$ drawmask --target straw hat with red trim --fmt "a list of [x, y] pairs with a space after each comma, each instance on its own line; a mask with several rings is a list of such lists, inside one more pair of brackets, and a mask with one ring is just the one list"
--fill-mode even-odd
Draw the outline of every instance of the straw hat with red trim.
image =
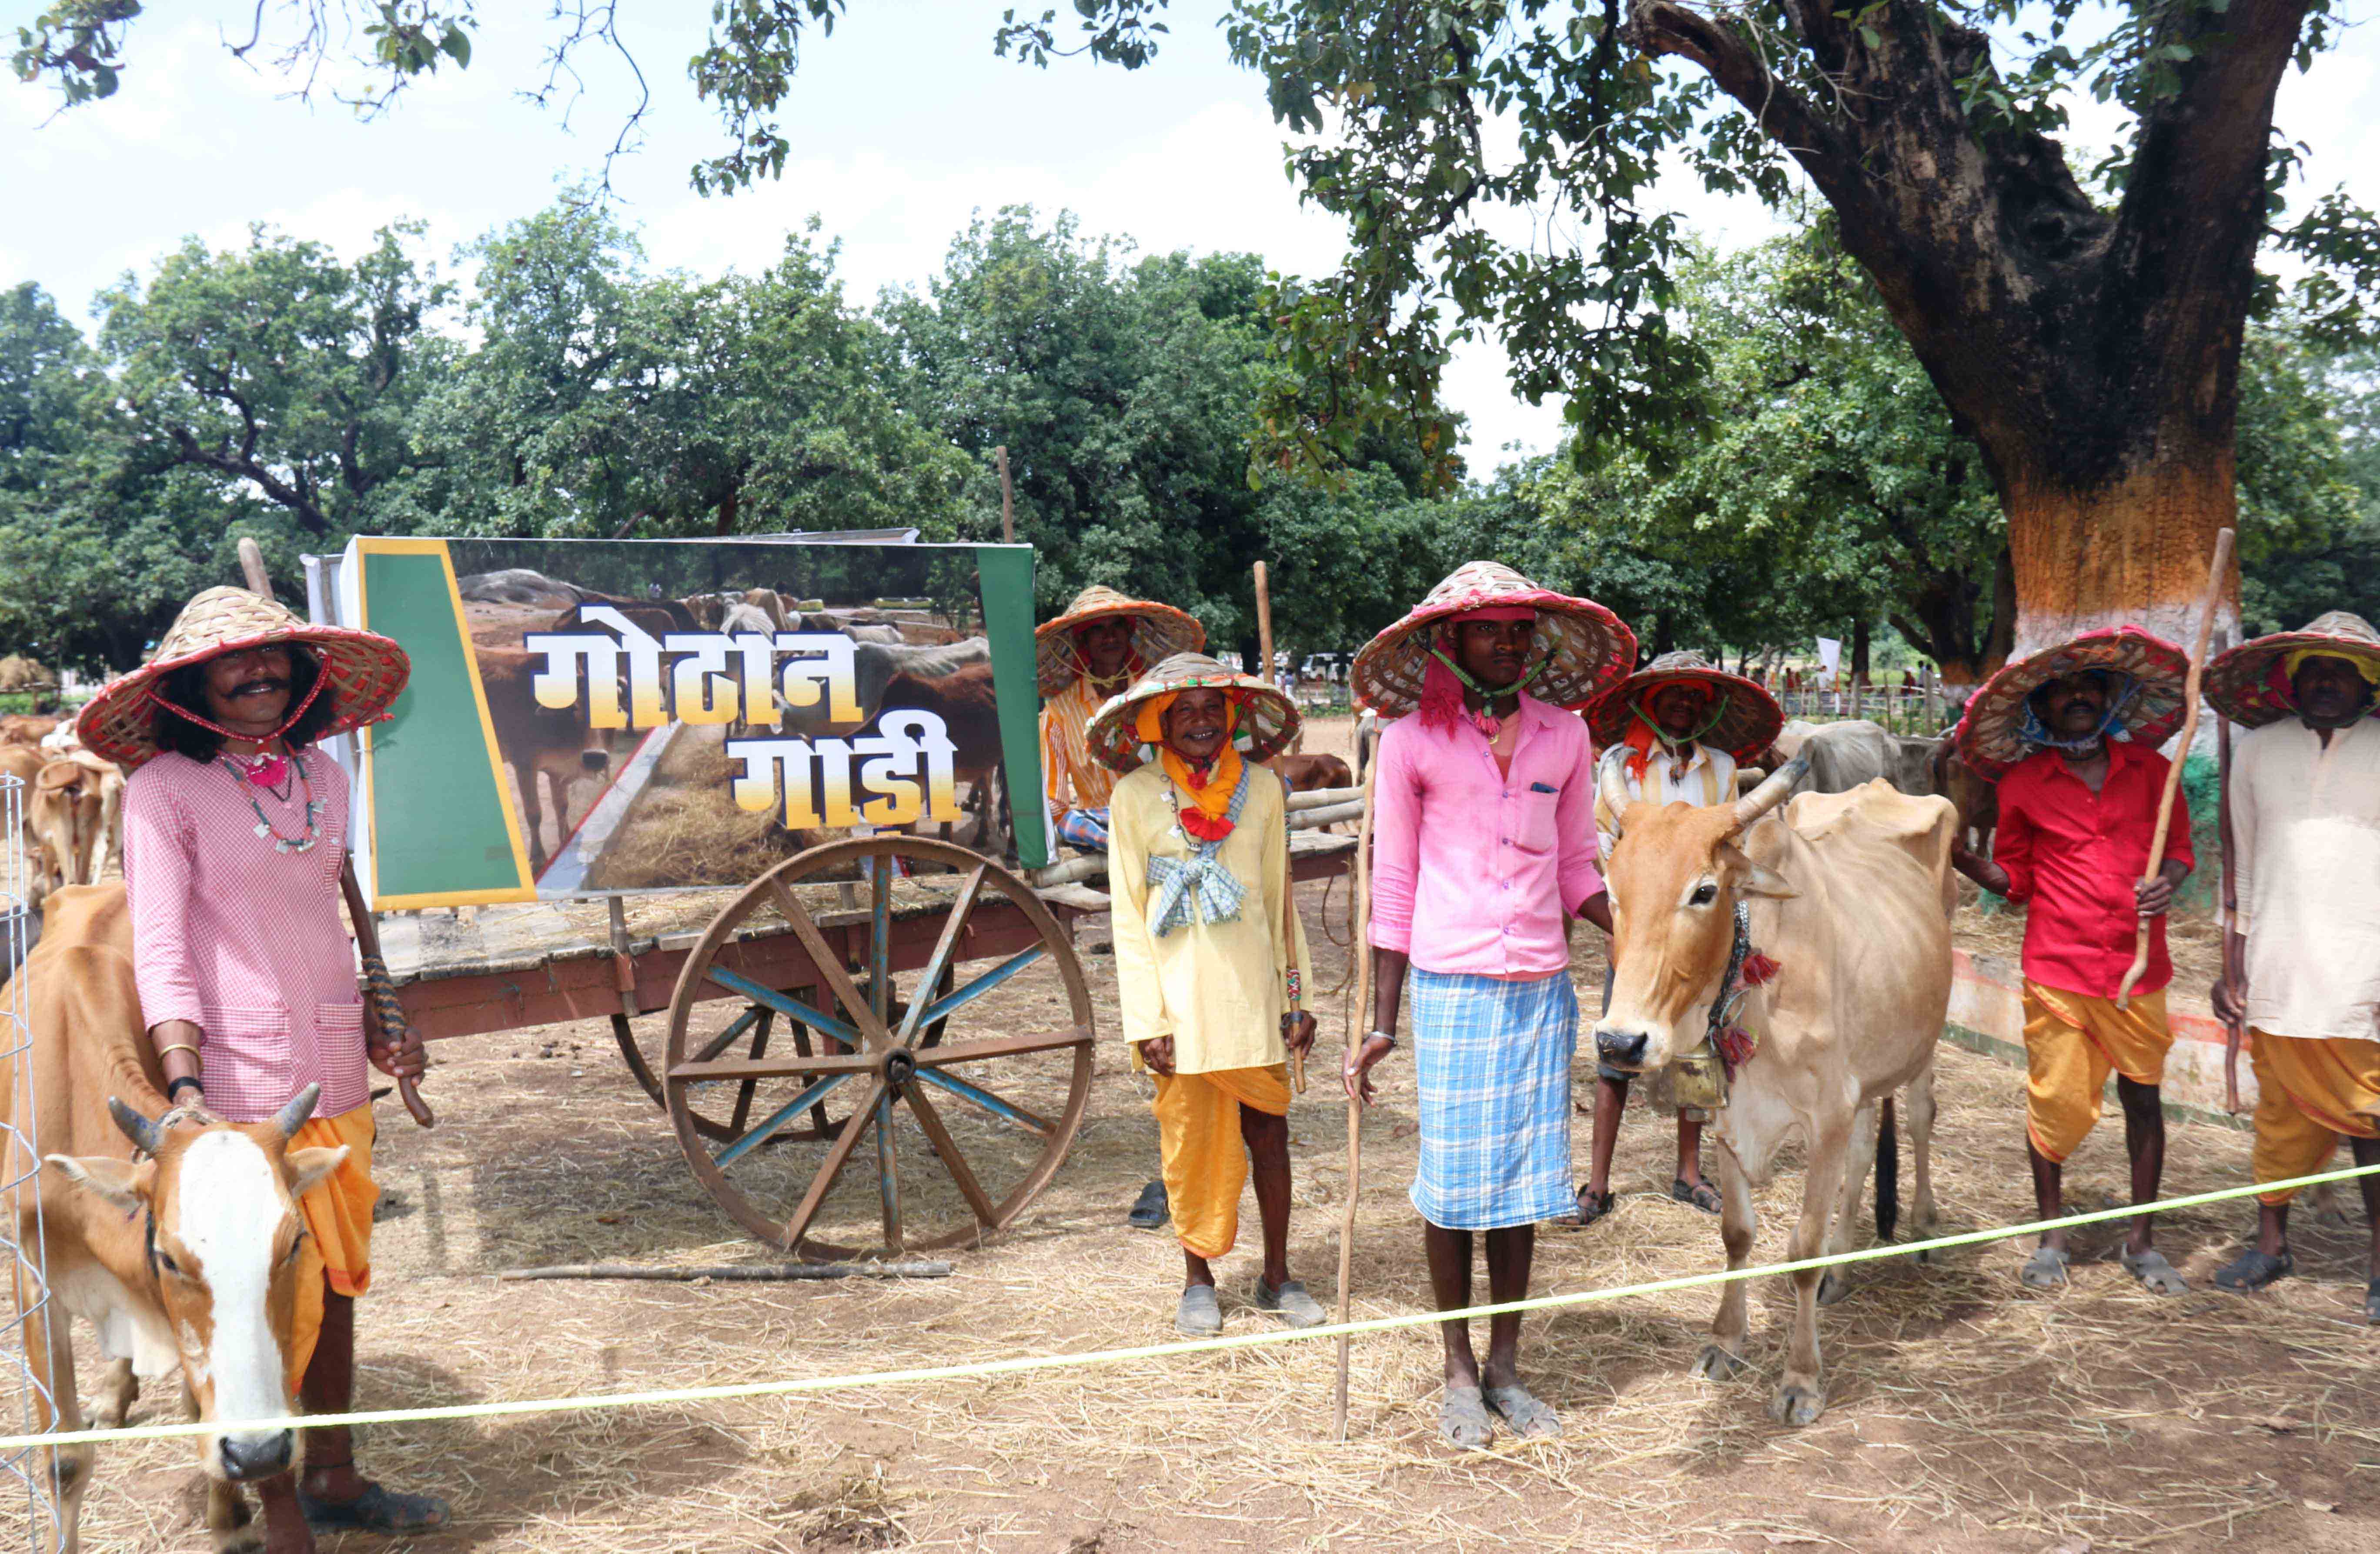
[[1441, 582], [1407, 616], [1377, 635], [1356, 656], [1350, 676], [1357, 706], [1392, 719], [1416, 710], [1439, 624], [1480, 609], [1526, 607], [1537, 612], [1530, 665], [1545, 664], [1524, 686], [1535, 698], [1567, 709], [1579, 709], [1616, 686], [1633, 667], [1637, 648], [1635, 637], [1607, 607], [1538, 587], [1513, 569], [1494, 562], [1467, 563]]
[[[2204, 672], [2204, 687], [2208, 701], [2228, 720], [2252, 727], [2280, 721], [2297, 713], [2289, 676], [2289, 659], [2300, 653], [2339, 657], [2356, 664], [2367, 681], [2380, 686], [2380, 634], [2361, 617], [2344, 610], [2325, 613], [2299, 631], [2277, 633], [2250, 640], [2216, 657]], [[2380, 698], [2366, 714], [2380, 717]]]
[[1065, 613], [1036, 628], [1038, 685], [1044, 698], [1060, 694], [1087, 671], [1074, 635], [1081, 627], [1099, 619], [1127, 618], [1133, 621], [1132, 650], [1144, 665], [1155, 665], [1178, 653], [1198, 651], [1206, 642], [1205, 627], [1195, 618], [1173, 606], [1132, 598], [1105, 586], [1094, 585], [1079, 593]]
[[1995, 777], [2040, 748], [2023, 736], [2027, 699], [2040, 687], [2061, 675], [2098, 669], [2129, 677], [2138, 687], [2119, 714], [2130, 741], [2154, 749], [2174, 735], [2184, 720], [2189, 658], [2181, 648], [2131, 624], [2095, 629], [2063, 644], [2006, 664], [1972, 697], [1954, 735], [1959, 752], [1970, 766]]
[[1639, 706], [1651, 712], [1653, 699], [1662, 687], [1680, 683], [1706, 686], [1718, 707], [1716, 721], [1695, 739], [1702, 746], [1725, 751], [1742, 763], [1768, 749], [1784, 724], [1782, 710], [1759, 683], [1710, 664], [1700, 653], [1688, 650], [1663, 655], [1597, 699], [1585, 712], [1595, 744], [1599, 747], [1619, 744], [1626, 735]]
[[284, 606], [242, 588], [216, 587], [200, 593], [183, 609], [147, 663], [108, 683], [79, 713], [75, 726], [83, 744], [104, 758], [128, 767], [138, 767], [159, 753], [154, 720], [173, 714], [159, 704], [159, 682], [175, 671], [228, 652], [280, 644], [300, 644], [314, 652], [326, 681], [322, 694], [332, 698], [334, 714], [322, 735], [343, 734], [382, 720], [409, 676], [409, 657], [394, 640], [368, 632], [309, 624]]
[[1144, 763], [1144, 744], [1136, 729], [1141, 708], [1155, 697], [1196, 688], [1223, 689], [1238, 708], [1232, 738], [1245, 760], [1263, 761], [1285, 748], [1302, 726], [1302, 713], [1287, 694], [1254, 676], [1237, 673], [1204, 654], [1184, 652], [1172, 656], [1100, 708], [1087, 727], [1087, 743], [1093, 755], [1116, 771], [1129, 772]]

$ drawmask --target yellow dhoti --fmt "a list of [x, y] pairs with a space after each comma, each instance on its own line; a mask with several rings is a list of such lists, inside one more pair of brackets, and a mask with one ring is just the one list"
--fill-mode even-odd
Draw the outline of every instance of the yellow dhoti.
[[2095, 1126], [2101, 1114], [2103, 1092], [2111, 1070], [2140, 1085], [2158, 1086], [2173, 1038], [2167, 1018], [2165, 990], [2132, 995], [2129, 1010], [2119, 1010], [2113, 1001], [2045, 987], [2027, 979], [2022, 989], [2028, 1074], [2027, 1130], [2034, 1147], [2046, 1159], [2061, 1164]]
[[378, 1189], [370, 1174], [371, 1149], [377, 1134], [370, 1102], [334, 1118], [309, 1120], [289, 1142], [289, 1150], [347, 1146], [348, 1158], [331, 1174], [299, 1197], [297, 1207], [309, 1232], [299, 1253], [290, 1359], [292, 1393], [310, 1361], [322, 1326], [326, 1277], [331, 1292], [348, 1297], [363, 1295], [370, 1282], [370, 1243]]
[[[2251, 1030], [2252, 1067], [2261, 1091], [2254, 1116], [2255, 1135], [2252, 1161], [2255, 1182], [2265, 1183], [2310, 1174], [2321, 1169], [2341, 1137], [2380, 1138], [2380, 1040], [2302, 1038], [2277, 1036], [2259, 1028]], [[2295, 1188], [2258, 1195], [2261, 1202], [2277, 1205], [2291, 1201]]]
[[1287, 1066], [1276, 1064], [1188, 1074], [1155, 1075], [1156, 1095], [1152, 1107], [1159, 1123], [1163, 1175], [1177, 1238], [1187, 1252], [1206, 1259], [1223, 1256], [1235, 1245], [1239, 1201], [1248, 1174], [1248, 1159], [1240, 1130], [1243, 1105], [1273, 1116], [1286, 1115], [1292, 1097]]

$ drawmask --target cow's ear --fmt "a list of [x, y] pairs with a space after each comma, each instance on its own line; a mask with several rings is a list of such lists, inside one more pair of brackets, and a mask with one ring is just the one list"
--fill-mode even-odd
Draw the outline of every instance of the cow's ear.
[[1733, 878], [1736, 891], [1739, 894], [1775, 898], [1791, 898], [1799, 895], [1799, 891], [1780, 875], [1758, 864], [1733, 845], [1725, 845], [1720, 850], [1723, 862]]
[[46, 1157], [48, 1163], [77, 1186], [92, 1193], [128, 1213], [143, 1208], [150, 1167], [113, 1157], [76, 1157], [54, 1154]]
[[285, 1159], [292, 1173], [290, 1190], [293, 1197], [301, 1196], [338, 1169], [346, 1159], [350, 1152], [349, 1147], [344, 1145], [331, 1147], [309, 1147], [288, 1151]]

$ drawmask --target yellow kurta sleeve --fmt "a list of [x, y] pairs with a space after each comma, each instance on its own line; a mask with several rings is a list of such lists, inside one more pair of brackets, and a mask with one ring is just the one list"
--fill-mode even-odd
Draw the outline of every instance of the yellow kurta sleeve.
[[1168, 1018], [1156, 942], [1147, 921], [1148, 848], [1172, 820], [1160, 803], [1161, 795], [1136, 772], [1119, 782], [1111, 800], [1109, 865], [1111, 926], [1123, 1040], [1135, 1044], [1172, 1034], [1172, 1022]]

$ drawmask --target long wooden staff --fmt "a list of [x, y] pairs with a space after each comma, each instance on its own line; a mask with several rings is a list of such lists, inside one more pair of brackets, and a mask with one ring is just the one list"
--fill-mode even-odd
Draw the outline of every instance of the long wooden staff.
[[[384, 1038], [394, 1042], [403, 1036], [407, 1026], [392, 983], [388, 979], [377, 933], [376, 918], [366, 904], [349, 855], [342, 859], [341, 884], [367, 976], [367, 992]], [[237, 548], [247, 588], [269, 601], [275, 595], [258, 544], [252, 538], [241, 537]], [[418, 1093], [417, 1080], [408, 1076], [398, 1079], [398, 1092], [405, 1107], [419, 1125], [426, 1128], [434, 1125], [434, 1115]]]
[[[1285, 965], [1289, 1017], [1293, 1026], [1302, 1012], [1303, 997], [1302, 975], [1295, 960], [1296, 916], [1293, 843], [1289, 822], [1288, 800], [1291, 791], [1287, 777], [1281, 777], [1283, 807], [1284, 864], [1282, 947]], [[1293, 1094], [1302, 1095], [1306, 1090], [1306, 1052], [1303, 1047], [1292, 1050]]]
[[[2143, 882], [2154, 881], [2159, 875], [2165, 856], [2173, 808], [2187, 756], [2198, 723], [2202, 678], [2214, 624], [2229, 565], [2236, 533], [2228, 526], [2218, 531], [2206, 587], [2200, 602], [2198, 627], [2189, 662], [2185, 686], [2186, 708], [2176, 757], [2169, 766], [2160, 802]], [[2131, 965], [2121, 980], [2115, 1002], [2119, 1010], [2126, 1009], [2132, 988], [2147, 969], [2152, 922], [2143, 917], [2136, 929], [2136, 953]]]
[[[2216, 735], [2219, 780], [2219, 834], [2222, 918], [2222, 971], [2226, 983], [2236, 992], [2242, 979], [2240, 947], [2233, 927], [2237, 917], [2238, 896], [2234, 869], [2235, 842], [2230, 807], [2231, 746], [2229, 720], [2218, 714]], [[2225, 1069], [2227, 1113], [2236, 1115], [2241, 1111], [2238, 1085], [2238, 1062], [2245, 1034], [2245, 1010], [2237, 1010], [2227, 1022]], [[2228, 633], [2218, 634], [2216, 649], [2218, 654], [2228, 646]]]
[[[1369, 876], [1377, 759], [1368, 766], [1363, 786], [1363, 803], [1354, 868], [1355, 917], [1351, 953], [1357, 957], [1355, 1001], [1346, 1026], [1345, 1048], [1349, 1059], [1360, 1050], [1369, 1032], [1372, 1016], [1372, 955], [1367, 942], [1370, 910]], [[1345, 1324], [1352, 1318], [1352, 1260], [1360, 1176], [1361, 1100], [1352, 1095], [1347, 1101], [1347, 1157], [1340, 1238], [1338, 1276], [1339, 1291], [1338, 1322]], [[1342, 1333], [1337, 1341], [1333, 1438], [1335, 1442], [1345, 1442], [1349, 1402], [1350, 1337]]]

